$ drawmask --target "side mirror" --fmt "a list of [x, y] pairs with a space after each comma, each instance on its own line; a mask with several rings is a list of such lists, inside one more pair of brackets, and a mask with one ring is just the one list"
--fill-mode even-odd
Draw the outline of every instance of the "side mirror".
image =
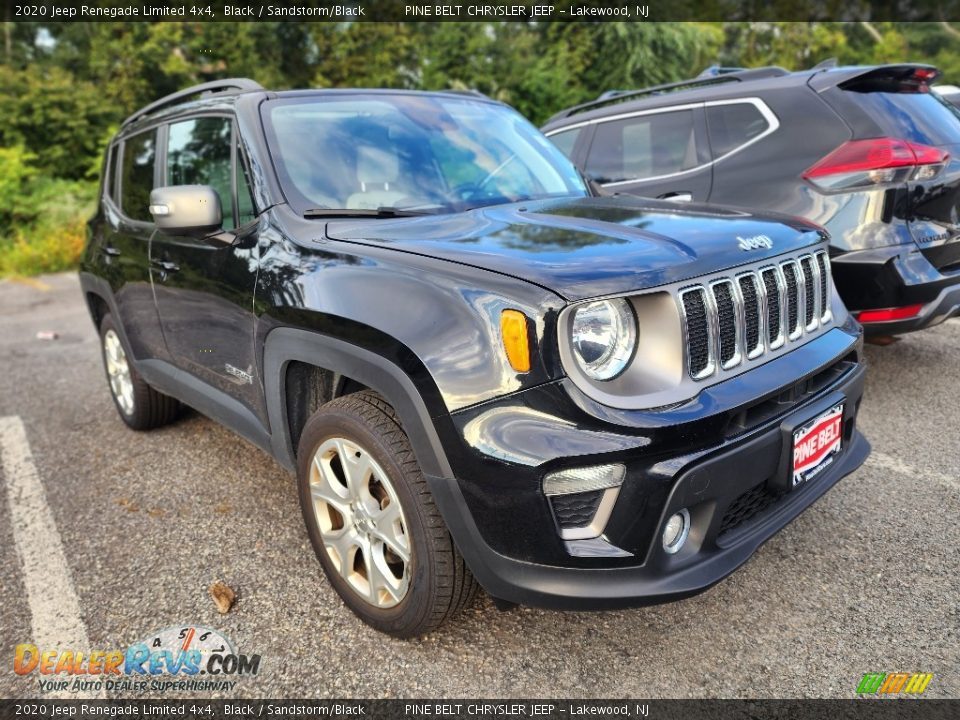
[[158, 229], [166, 234], [203, 237], [220, 232], [223, 220], [220, 196], [212, 187], [204, 185], [182, 185], [157, 188], [151, 191], [149, 209]]

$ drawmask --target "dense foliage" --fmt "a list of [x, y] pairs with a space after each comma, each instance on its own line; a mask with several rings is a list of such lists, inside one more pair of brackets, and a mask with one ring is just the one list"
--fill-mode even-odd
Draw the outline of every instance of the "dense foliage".
[[710, 64], [749, 66], [773, 64], [799, 70], [832, 56], [848, 64], [900, 61], [930, 62], [942, 68], [947, 82], [960, 82], [960, 27], [942, 23], [606, 23], [355, 23], [120, 23], [6, 24], [0, 66], [0, 236], [0, 275], [61, 269], [74, 263], [82, 243], [83, 218], [91, 209], [103, 146], [122, 119], [140, 105], [188, 85], [220, 77], [247, 76], [273, 88], [328, 86], [476, 89], [515, 106], [537, 124], [563, 107], [592, 98], [605, 90], [637, 87], [691, 77]]

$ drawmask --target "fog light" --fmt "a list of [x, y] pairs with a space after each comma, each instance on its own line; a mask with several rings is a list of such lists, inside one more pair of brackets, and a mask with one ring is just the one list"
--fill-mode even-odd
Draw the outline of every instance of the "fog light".
[[665, 526], [662, 539], [664, 549], [668, 554], [673, 554], [679, 551], [685, 543], [689, 533], [690, 525], [690, 516], [688, 510], [684, 508], [671, 516], [668, 520]]

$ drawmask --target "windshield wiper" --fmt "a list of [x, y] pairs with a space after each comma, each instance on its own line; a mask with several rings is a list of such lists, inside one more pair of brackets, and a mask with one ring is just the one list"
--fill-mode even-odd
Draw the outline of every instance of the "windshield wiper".
[[411, 217], [432, 214], [426, 211], [401, 209], [390, 207], [382, 207], [375, 209], [320, 208], [308, 209], [302, 214], [305, 219], [334, 218], [338, 217], [351, 218], [363, 218], [367, 217], [378, 218]]

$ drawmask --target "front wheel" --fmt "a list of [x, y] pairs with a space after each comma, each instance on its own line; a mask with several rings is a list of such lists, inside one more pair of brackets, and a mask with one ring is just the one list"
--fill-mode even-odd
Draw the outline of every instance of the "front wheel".
[[432, 631], [468, 604], [476, 594], [476, 583], [456, 549], [437, 508], [405, 434], [391, 406], [375, 393], [363, 392], [336, 399], [323, 406], [306, 423], [299, 446], [298, 476], [301, 505], [310, 540], [330, 583], [350, 609], [373, 628], [397, 637], [413, 637]]

